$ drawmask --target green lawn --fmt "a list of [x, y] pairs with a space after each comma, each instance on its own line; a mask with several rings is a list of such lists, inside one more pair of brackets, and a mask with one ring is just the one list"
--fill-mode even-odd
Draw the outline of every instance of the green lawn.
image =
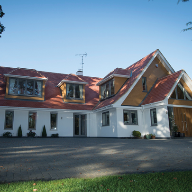
[[89, 192], [98, 191], [103, 191], [107, 192], [116, 191], [114, 192], [123, 191], [143, 191], [155, 191], [159, 192], [160, 191], [170, 192], [177, 191], [175, 192], [183, 191], [188, 192], [192, 191], [192, 171], [185, 171], [181, 172], [170, 172], [158, 173], [136, 174], [130, 174], [119, 176], [112, 176], [100, 177], [92, 179], [78, 179], [72, 178], [59, 180], [45, 181], [38, 181], [18, 182], [12, 183], [0, 184], [0, 191], [7, 192], [31, 192], [33, 191], [44, 192], [53, 191], [51, 192], [70, 191], [76, 192], [81, 191], [91, 191]]

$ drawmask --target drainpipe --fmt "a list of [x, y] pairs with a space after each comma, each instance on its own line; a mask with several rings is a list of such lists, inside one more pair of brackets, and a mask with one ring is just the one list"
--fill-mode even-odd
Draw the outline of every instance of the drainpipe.
[[142, 126], [143, 130], [144, 130], [145, 124], [144, 111], [144, 106], [142, 104], [142, 111], [141, 109], [142, 113], [142, 123], [143, 121]]

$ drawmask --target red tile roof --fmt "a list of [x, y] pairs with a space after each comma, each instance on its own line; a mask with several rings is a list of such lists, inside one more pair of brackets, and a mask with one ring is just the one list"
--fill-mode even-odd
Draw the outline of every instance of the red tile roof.
[[110, 76], [111, 75], [117, 74], [122, 75], [130, 75], [130, 71], [126, 70], [128, 69], [117, 68], [115, 69], [108, 74], [102, 79], [104, 79]]
[[11, 70], [6, 74], [13, 75], [25, 76], [34, 77], [41, 78], [45, 78], [45, 76], [44, 76], [39, 72], [34, 69], [19, 68], [12, 68], [12, 70]]
[[72, 81], [81, 82], [85, 82], [83, 79], [78, 76], [74, 74], [70, 74], [66, 76], [63, 80], [68, 81]]
[[112, 104], [125, 94], [129, 89], [135, 81], [139, 75], [143, 70], [144, 68], [148, 63], [152, 57], [153, 57], [157, 50], [153, 52], [140, 60], [127, 68], [125, 69], [131, 73], [132, 71], [132, 76], [125, 82], [123, 86], [116, 95], [112, 97], [102, 101], [100, 101], [94, 109], [98, 109]]
[[167, 96], [174, 84], [178, 78], [182, 71], [182, 70], [179, 71], [174, 73], [167, 76], [161, 78], [157, 80], [157, 81], [150, 92], [147, 96], [145, 100], [140, 104], [143, 105], [160, 101], [164, 100], [166, 96]]
[[[13, 68], [5, 67], [0, 67], [0, 106], [5, 106], [22, 107], [43, 108], [63, 109], [82, 110], [92, 110], [94, 106], [98, 103], [99, 99], [99, 87], [95, 85], [102, 79], [100, 78], [94, 77], [80, 76], [81, 80], [89, 83], [85, 86], [85, 104], [65, 103], [64, 103], [60, 92], [60, 88], [56, 87], [60, 81], [66, 77], [67, 76], [66, 74], [38, 71], [37, 73], [41, 74], [44, 77], [48, 78], [48, 81], [46, 82], [45, 91], [45, 101], [35, 101], [17, 100], [5, 99], [5, 94], [6, 84], [4, 74], [7, 74], [14, 70]], [[31, 73], [33, 73], [33, 70], [25, 70], [29, 72], [24, 74], [20, 74], [18, 75], [30, 76]]]

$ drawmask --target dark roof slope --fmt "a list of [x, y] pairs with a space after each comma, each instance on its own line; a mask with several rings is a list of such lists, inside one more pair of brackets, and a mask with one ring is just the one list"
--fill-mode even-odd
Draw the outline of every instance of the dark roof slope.
[[174, 84], [177, 80], [182, 71], [182, 70], [179, 71], [174, 73], [167, 76], [163, 77], [159, 79], [158, 80], [146, 98], [141, 104], [142, 105], [143, 105], [160, 101], [164, 100], [170, 91]]
[[98, 109], [112, 104], [115, 102], [126, 93], [135, 81], [139, 75], [143, 70], [144, 68], [148, 63], [152, 57], [153, 57], [157, 50], [156, 50], [132, 65], [125, 69], [131, 73], [132, 71], [132, 76], [126, 81], [122, 87], [117, 93], [116, 95], [112, 97], [102, 101], [100, 101], [94, 109]]
[[[5, 67], [0, 67], [0, 106], [5, 106], [22, 107], [43, 108], [63, 109], [82, 110], [91, 110], [98, 103], [99, 99], [99, 87], [95, 85], [102, 79], [95, 77], [80, 76], [83, 82], [84, 81], [88, 83], [85, 87], [85, 104], [65, 103], [64, 103], [61, 95], [60, 90], [57, 86], [61, 80], [65, 78], [68, 75], [64, 74], [39, 71], [36, 73], [39, 73], [44, 77], [48, 78], [48, 81], [46, 81], [45, 92], [45, 101], [37, 101], [21, 100], [17, 100], [5, 99], [5, 95], [6, 85], [5, 78], [4, 74], [7, 74], [14, 70], [13, 68]], [[27, 69], [24, 73], [18, 75], [30, 76], [30, 75], [33, 71], [34, 70]]]

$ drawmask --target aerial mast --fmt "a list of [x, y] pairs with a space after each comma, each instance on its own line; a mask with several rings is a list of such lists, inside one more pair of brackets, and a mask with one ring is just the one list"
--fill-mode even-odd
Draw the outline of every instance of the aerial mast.
[[83, 66], [84, 64], [83, 59], [84, 55], [86, 58], [87, 54], [85, 51], [85, 54], [77, 54], [74, 56], [81, 56], [82, 58], [82, 64], [81, 62], [82, 66], [82, 73], [83, 71]]

